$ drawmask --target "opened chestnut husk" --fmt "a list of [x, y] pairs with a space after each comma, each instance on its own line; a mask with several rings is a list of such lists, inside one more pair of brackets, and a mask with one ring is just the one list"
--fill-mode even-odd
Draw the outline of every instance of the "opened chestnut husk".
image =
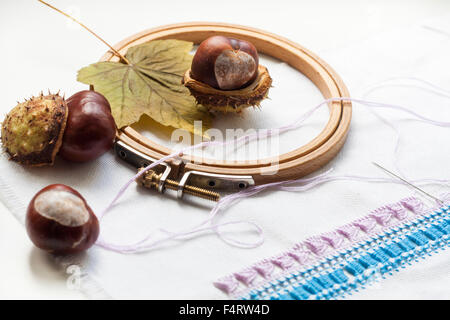
[[10, 159], [23, 165], [36, 166], [52, 165], [62, 143], [62, 140], [66, 125], [68, 114], [68, 107], [65, 99], [57, 94], [53, 94], [45, 95], [41, 94], [40, 96], [31, 98], [20, 103], [9, 112], [2, 123], [1, 136], [2, 145], [4, 150], [10, 157]]
[[267, 70], [264, 66], [259, 66], [257, 78], [247, 87], [237, 90], [226, 91], [213, 88], [201, 82], [191, 78], [189, 69], [184, 76], [184, 84], [190, 91], [192, 95], [196, 98], [197, 102], [211, 110], [219, 111], [224, 113], [231, 112], [239, 113], [244, 109], [248, 107], [255, 106], [259, 107], [261, 101], [267, 98], [269, 89], [272, 83], [272, 80]]
[[66, 100], [58, 94], [40, 95], [17, 105], [9, 112], [2, 123], [1, 134], [2, 149], [9, 155], [11, 160], [27, 166], [37, 166], [52, 165], [58, 153], [67, 160], [75, 162], [83, 162], [95, 159], [111, 149], [115, 138], [116, 128], [109, 103], [102, 95], [94, 91], [81, 91]]

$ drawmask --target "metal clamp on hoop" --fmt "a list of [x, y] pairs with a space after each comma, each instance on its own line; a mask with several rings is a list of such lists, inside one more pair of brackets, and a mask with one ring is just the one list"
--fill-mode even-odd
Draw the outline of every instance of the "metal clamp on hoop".
[[[164, 192], [166, 188], [177, 191], [177, 197], [181, 199], [185, 193], [195, 196], [214, 201], [219, 201], [220, 195], [217, 191], [239, 191], [255, 184], [252, 176], [236, 176], [212, 174], [194, 171], [185, 172], [182, 176], [179, 182], [169, 178], [171, 171], [171, 166], [163, 162], [153, 169], [148, 171], [139, 179], [138, 183], [147, 188], [152, 189], [157, 189], [160, 193]], [[122, 159], [126, 161], [140, 170], [155, 162], [156, 160], [130, 147], [123, 142], [119, 140], [115, 142], [114, 149], [117, 155]]]
[[[156, 160], [130, 147], [121, 141], [115, 141], [114, 148], [115, 152], [119, 157], [137, 168], [144, 168], [153, 163], [157, 161]], [[161, 193], [163, 193], [165, 188], [165, 181], [169, 176], [171, 172], [171, 167], [167, 164], [163, 162], [156, 167], [152, 171], [155, 175], [159, 173], [156, 185], [152, 184], [151, 187], [157, 189]], [[148, 187], [150, 188], [150, 184]]]

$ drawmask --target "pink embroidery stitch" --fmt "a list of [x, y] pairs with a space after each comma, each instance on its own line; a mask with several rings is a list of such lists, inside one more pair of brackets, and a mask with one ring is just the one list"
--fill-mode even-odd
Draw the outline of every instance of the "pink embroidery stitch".
[[247, 285], [251, 284], [252, 281], [256, 278], [257, 274], [256, 270], [248, 269], [247, 270], [241, 271], [234, 274], [235, 278], [240, 281]]
[[339, 249], [344, 243], [345, 242], [345, 238], [337, 232], [327, 232], [329, 233], [325, 233], [320, 237], [324, 240], [335, 249]]
[[408, 215], [408, 211], [399, 203], [395, 203], [393, 204], [386, 205], [392, 212], [395, 218], [396, 218], [399, 220], [404, 220]]
[[235, 278], [232, 276], [228, 276], [223, 278], [222, 278], [213, 283], [215, 287], [223, 291], [228, 294], [232, 293], [238, 286], [239, 285]]
[[371, 213], [371, 217], [373, 217], [376, 221], [379, 224], [383, 226], [387, 226], [389, 223], [393, 214], [391, 210], [390, 209], [386, 207], [381, 207], [383, 208], [380, 208]]
[[329, 244], [318, 236], [308, 238], [305, 242], [305, 245], [313, 252], [317, 255], [322, 255], [326, 252], [329, 247]]
[[357, 240], [359, 237], [360, 229], [352, 224], [347, 224], [349, 225], [345, 225], [337, 229], [337, 231], [340, 235], [341, 234], [347, 238], [348, 240], [353, 241]]
[[368, 233], [374, 229], [376, 227], [377, 223], [377, 222], [373, 217], [370, 216], [359, 219], [352, 224], [358, 227], [363, 231], [367, 233]]
[[273, 263], [274, 264], [284, 270], [288, 269], [294, 265], [295, 260], [286, 254], [283, 254], [271, 260]]
[[312, 256], [311, 258], [312, 253], [308, 250], [306, 249], [302, 246], [298, 245], [298, 246], [289, 251], [287, 254], [297, 261], [300, 265], [305, 264], [313, 260]]
[[264, 261], [252, 267], [263, 277], [266, 278], [270, 277], [270, 276], [274, 270], [275, 267], [274, 266], [270, 261]]
[[401, 204], [407, 209], [415, 213], [416, 214], [422, 214], [426, 211], [426, 207], [423, 202], [414, 197], [409, 197], [411, 198], [406, 198], [400, 201]]

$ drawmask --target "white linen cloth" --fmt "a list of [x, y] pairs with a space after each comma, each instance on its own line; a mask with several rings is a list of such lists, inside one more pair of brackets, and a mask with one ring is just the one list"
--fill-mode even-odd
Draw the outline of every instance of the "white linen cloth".
[[[220, 214], [220, 222], [241, 219], [255, 222], [265, 231], [266, 242], [256, 249], [241, 249], [229, 246], [210, 232], [186, 241], [174, 241], [147, 253], [123, 255], [94, 247], [76, 261], [89, 276], [83, 289], [95, 297], [169, 299], [218, 299], [227, 297], [211, 284], [214, 280], [261, 259], [275, 254], [310, 236], [330, 230], [353, 220], [386, 203], [393, 202], [413, 193], [411, 189], [400, 185], [342, 181], [327, 183], [304, 193], [265, 192], [237, 204]], [[428, 80], [450, 90], [450, 26], [442, 21], [426, 23], [433, 29], [419, 25], [380, 34], [338, 50], [316, 52], [341, 75], [354, 97], [360, 97], [370, 85], [391, 77], [412, 76]], [[96, 161], [84, 164], [72, 164], [59, 159], [53, 168], [25, 168], [6, 160], [7, 156], [3, 153], [0, 163], [0, 199], [19, 219], [23, 220], [27, 203], [38, 190], [51, 183], [64, 183], [77, 189], [86, 199], [96, 213], [104, 209], [118, 190], [136, 172], [110, 152]], [[101, 221], [101, 232], [108, 241], [126, 244], [139, 240], [150, 231], [162, 228], [175, 231], [197, 223], [205, 217], [211, 207], [210, 203], [193, 201], [182, 202], [150, 192], [133, 185], [110, 213]], [[404, 113], [384, 109], [375, 111], [396, 125], [401, 133], [399, 165], [409, 179], [431, 178], [450, 179], [450, 136], [448, 128], [441, 128], [415, 121]], [[371, 164], [373, 160], [393, 169], [394, 132], [363, 106], [354, 103], [352, 126], [348, 139], [342, 151], [325, 169], [334, 168], [333, 174], [349, 174], [380, 177], [385, 175]], [[450, 250], [446, 250], [380, 282], [371, 288], [355, 294], [351, 298], [450, 298]], [[262, 111], [255, 115], [249, 111], [243, 116], [252, 119], [248, 127], [269, 128], [285, 124], [322, 100], [311, 83], [280, 62], [263, 60], [268, 64], [276, 86], [271, 93], [272, 101], [263, 103]], [[412, 110], [430, 118], [450, 122], [450, 100], [409, 87], [390, 87], [372, 93], [367, 99], [408, 106]], [[325, 108], [302, 129], [282, 135], [280, 149], [284, 153], [322, 128], [327, 114]], [[450, 191], [450, 185], [424, 187], [434, 194]], [[11, 106], [1, 105], [1, 112], [6, 113]], [[277, 92], [277, 80], [284, 83]], [[290, 84], [296, 91], [289, 96]], [[288, 82], [288, 78], [296, 78], [296, 83]], [[396, 84], [412, 82], [397, 80]], [[282, 114], [286, 105], [286, 114]]]

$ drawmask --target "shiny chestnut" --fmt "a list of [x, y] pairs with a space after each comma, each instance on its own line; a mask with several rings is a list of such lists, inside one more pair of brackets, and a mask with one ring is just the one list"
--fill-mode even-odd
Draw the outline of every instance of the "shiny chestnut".
[[61, 147], [59, 153], [64, 159], [75, 162], [86, 162], [97, 158], [112, 148], [116, 132], [116, 126], [111, 113], [111, 109], [109, 103], [103, 95], [94, 91], [82, 91], [73, 95], [67, 100], [67, 104], [69, 113]]
[[39, 248], [51, 253], [60, 254], [67, 254], [78, 253], [86, 250], [92, 246], [97, 240], [99, 233], [99, 224], [97, 218], [83, 197], [75, 190], [65, 185], [59, 184], [54, 184], [46, 187], [39, 191], [33, 198], [28, 206], [26, 218], [26, 228], [31, 241]]
[[235, 90], [243, 88], [247, 86], [255, 80], [258, 74], [259, 57], [255, 46], [249, 42], [242, 40], [230, 38], [223, 36], [213, 36], [202, 42], [198, 48], [192, 62], [191, 71], [192, 78], [220, 90]]

